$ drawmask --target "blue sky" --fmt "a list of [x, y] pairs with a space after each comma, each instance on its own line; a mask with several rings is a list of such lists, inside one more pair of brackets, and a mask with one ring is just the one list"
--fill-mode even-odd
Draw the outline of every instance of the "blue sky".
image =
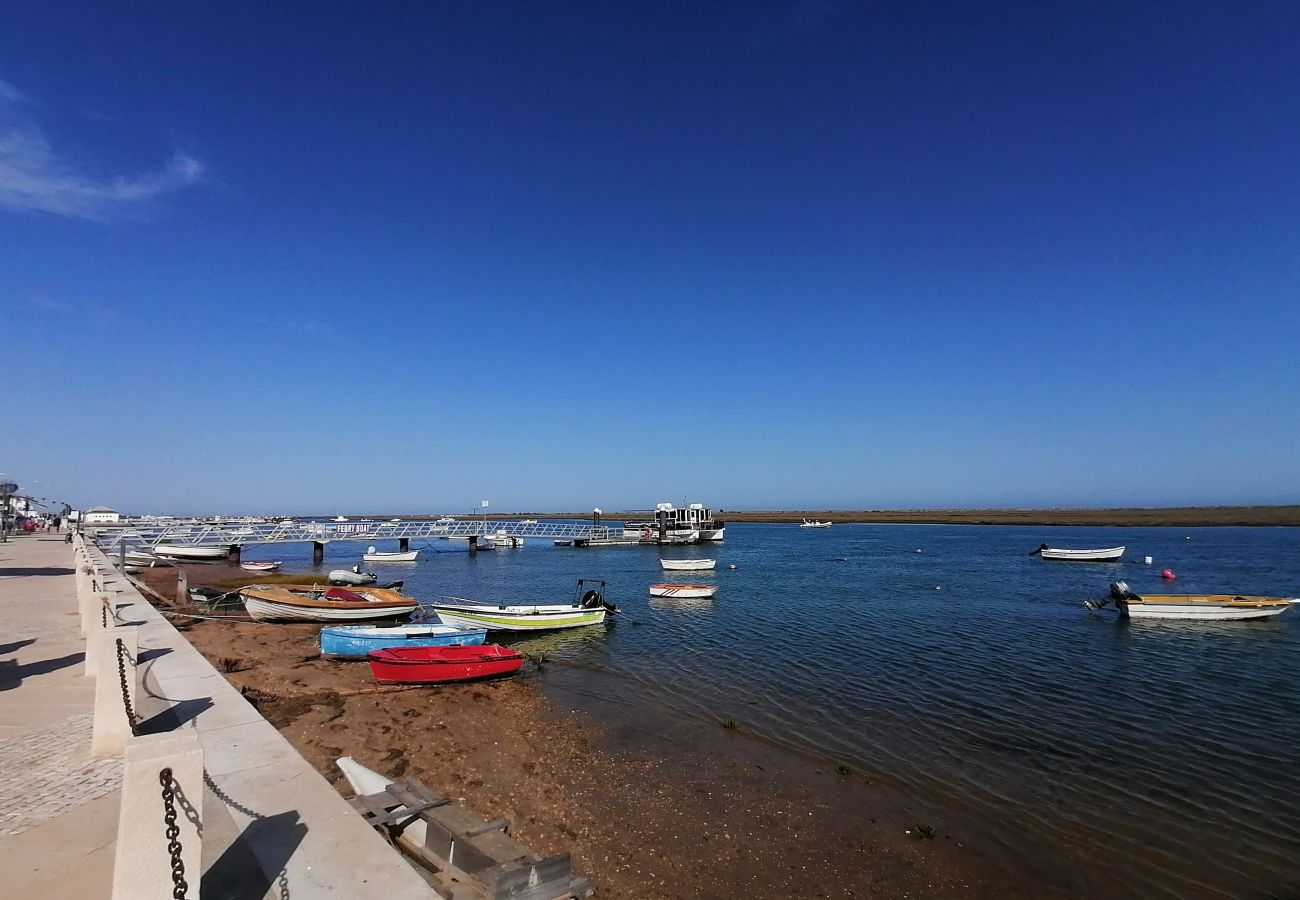
[[11, 347], [35, 358], [10, 365], [0, 400], [8, 430], [0, 470], [61, 499], [135, 511], [461, 511], [488, 497], [498, 510], [640, 507], [685, 496], [725, 508], [1166, 504], [1300, 501], [1300, 420], [1300, 6], [1281, 3], [902, 3], [134, 4], [128, 8], [53, 2], [11, 6], [0, 31], [0, 299]]

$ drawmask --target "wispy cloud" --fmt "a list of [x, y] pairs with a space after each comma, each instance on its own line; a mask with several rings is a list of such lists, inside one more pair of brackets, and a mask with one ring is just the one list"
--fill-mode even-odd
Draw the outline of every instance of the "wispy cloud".
[[[71, 218], [102, 220], [139, 208], [155, 198], [195, 184], [202, 180], [205, 168], [196, 158], [178, 152], [161, 168], [141, 174], [97, 178], [82, 172], [57, 156], [39, 125], [12, 115], [5, 116], [9, 123], [0, 123], [0, 208], [26, 212], [44, 212]], [[7, 82], [0, 81], [0, 108], [7, 107], [9, 112], [23, 99], [23, 94]]]
[[117, 311], [98, 302], [73, 302], [54, 298], [41, 294], [32, 294], [19, 297], [19, 302], [35, 310], [59, 317], [75, 315], [83, 321], [88, 321], [96, 325], [105, 326], [115, 323], [118, 318]]

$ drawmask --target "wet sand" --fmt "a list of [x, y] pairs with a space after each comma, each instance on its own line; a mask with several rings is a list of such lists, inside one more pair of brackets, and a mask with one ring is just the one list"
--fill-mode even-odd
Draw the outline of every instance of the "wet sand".
[[[176, 625], [345, 796], [352, 793], [333, 762], [345, 754], [393, 778], [414, 777], [486, 818], [507, 817], [515, 837], [542, 855], [572, 851], [575, 870], [591, 879], [601, 897], [638, 898], [820, 897], [994, 897], [1101, 896], [1102, 889], [1057, 860], [1008, 851], [1022, 836], [987, 836], [979, 823], [937, 803], [906, 796], [879, 780], [772, 748], [740, 732], [662, 721], [635, 709], [594, 717], [579, 709], [584, 698], [548, 688], [546, 664], [530, 663], [521, 678], [450, 686], [410, 688], [376, 685], [366, 664], [321, 659], [315, 642], [319, 627], [176, 618]], [[224, 565], [186, 566], [192, 588], [250, 574]], [[156, 569], [138, 577], [165, 597], [175, 596], [175, 569]], [[933, 826], [934, 837], [918, 836], [915, 823]]]

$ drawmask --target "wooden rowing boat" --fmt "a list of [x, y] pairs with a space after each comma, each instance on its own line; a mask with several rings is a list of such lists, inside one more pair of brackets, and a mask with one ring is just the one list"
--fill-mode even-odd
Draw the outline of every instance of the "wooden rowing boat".
[[1131, 591], [1124, 581], [1116, 581], [1110, 587], [1110, 595], [1107, 599], [1086, 601], [1085, 606], [1096, 611], [1113, 601], [1123, 616], [1135, 619], [1157, 619], [1195, 621], [1224, 621], [1268, 618], [1279, 615], [1296, 603], [1300, 603], [1300, 599], [1251, 595], [1140, 595]]
[[418, 684], [431, 684], [474, 680], [511, 674], [519, 671], [525, 658], [523, 653], [498, 645], [477, 646], [436, 646], [401, 648], [388, 648], [374, 651], [369, 654], [370, 667], [376, 680], [385, 683]]
[[345, 659], [364, 659], [373, 651], [391, 648], [466, 645], [483, 645], [487, 629], [478, 627], [437, 624], [407, 624], [387, 627], [367, 625], [347, 625], [331, 626], [321, 629], [319, 643], [323, 657]]
[[716, 565], [716, 560], [710, 559], [680, 559], [676, 560], [660, 559], [661, 568], [666, 571], [702, 571], [713, 570]]
[[358, 622], [405, 617], [420, 606], [416, 600], [389, 588], [369, 588], [359, 591], [323, 587], [318, 585], [255, 585], [240, 589], [240, 595], [251, 618], [265, 622], [290, 621], [321, 622]]
[[1044, 543], [1030, 555], [1039, 555], [1042, 559], [1058, 561], [1093, 562], [1113, 562], [1119, 560], [1126, 550], [1126, 546], [1098, 549], [1075, 549], [1053, 548]]
[[258, 562], [256, 561], [241, 562], [240, 567], [245, 570], [259, 572], [272, 572], [281, 568], [283, 562], [277, 561]]
[[443, 602], [430, 606], [444, 623], [485, 627], [491, 631], [538, 631], [579, 627], [603, 623], [607, 613], [618, 609], [614, 606], [603, 599], [604, 582], [599, 582], [600, 589], [583, 589], [591, 581], [579, 580], [575, 601], [566, 604], [518, 603], [478, 603], [459, 597], [443, 597]]
[[710, 599], [715, 595], [718, 589], [717, 585], [682, 584], [660, 583], [650, 585], [649, 592], [652, 597], [683, 599]]

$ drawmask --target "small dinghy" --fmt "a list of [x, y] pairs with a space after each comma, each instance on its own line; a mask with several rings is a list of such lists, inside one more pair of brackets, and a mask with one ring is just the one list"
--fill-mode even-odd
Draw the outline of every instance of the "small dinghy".
[[355, 592], [340, 588], [323, 588], [318, 585], [255, 585], [240, 589], [239, 593], [251, 618], [258, 621], [355, 622], [404, 617], [415, 611], [419, 605], [417, 601], [391, 588], [371, 588]]
[[1139, 595], [1131, 591], [1124, 581], [1115, 581], [1110, 586], [1110, 596], [1101, 600], [1087, 600], [1083, 605], [1092, 610], [1099, 610], [1113, 601], [1123, 616], [1132, 618], [1203, 621], [1260, 619], [1280, 615], [1300, 600], [1277, 597], [1220, 595]]
[[683, 584], [675, 584], [662, 583], [650, 585], [649, 592], [652, 597], [684, 599], [708, 599], [713, 598], [719, 588], [715, 585]]
[[283, 562], [279, 561], [256, 562], [258, 561], [248, 561], [240, 563], [240, 567], [245, 570], [257, 572], [273, 572], [281, 568]]
[[522, 666], [525, 658], [523, 653], [498, 645], [477, 646], [438, 646], [382, 649], [369, 653], [369, 661], [374, 678], [383, 683], [414, 684], [432, 684], [473, 680], [516, 673]]
[[716, 560], [710, 559], [681, 559], [677, 560], [661, 559], [661, 568], [666, 571], [698, 571], [713, 570], [716, 565]]
[[374, 573], [360, 571], [358, 566], [350, 570], [339, 569], [330, 571], [327, 576], [327, 580], [332, 584], [339, 585], [350, 585], [357, 586], [374, 584], [378, 576]]
[[483, 645], [487, 630], [482, 627], [430, 624], [412, 624], [386, 627], [363, 625], [332, 626], [321, 629], [319, 643], [323, 657], [343, 659], [365, 659], [371, 652], [383, 649], [463, 645]]
[[1125, 552], [1126, 546], [1100, 549], [1071, 549], [1053, 548], [1044, 543], [1029, 555], [1037, 555], [1046, 560], [1088, 562], [1113, 562], [1119, 560]]
[[519, 603], [482, 604], [456, 597], [444, 597], [442, 602], [431, 606], [441, 621], [447, 624], [485, 627], [491, 631], [537, 631], [580, 627], [604, 622], [607, 612], [617, 612], [617, 607], [603, 599], [604, 581], [599, 582], [600, 589], [583, 589], [590, 580], [580, 579], [577, 586], [576, 599], [567, 604]]
[[379, 551], [371, 545], [363, 555], [363, 561], [370, 562], [412, 562], [417, 560], [420, 551], [418, 549], [406, 551]]

